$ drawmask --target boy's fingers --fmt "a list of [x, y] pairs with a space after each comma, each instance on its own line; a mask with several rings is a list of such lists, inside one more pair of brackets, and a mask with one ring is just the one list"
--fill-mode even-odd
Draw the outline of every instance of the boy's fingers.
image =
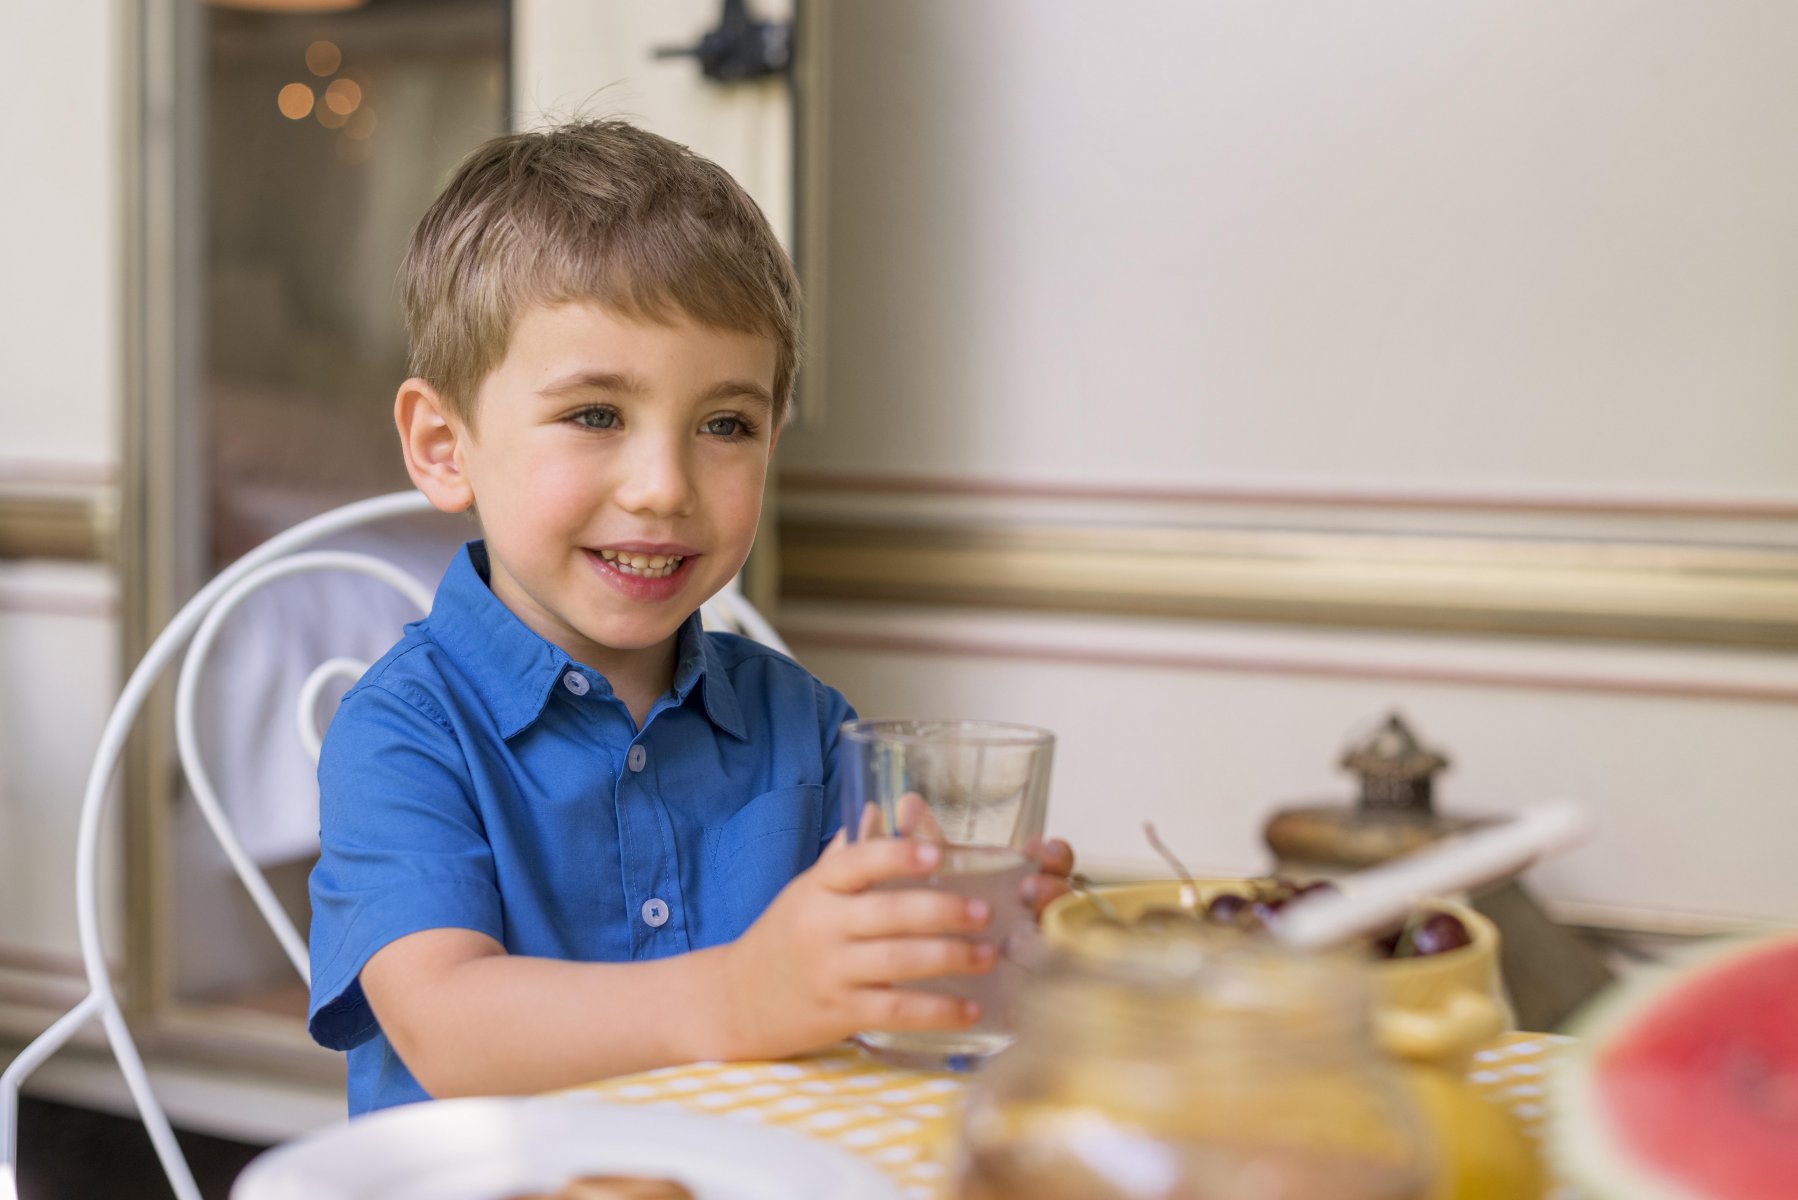
[[942, 842], [947, 840], [924, 798], [917, 792], [907, 792], [900, 797], [896, 805], [898, 831], [901, 835]]
[[1040, 874], [1025, 878], [1020, 884], [1020, 900], [1039, 917], [1049, 904], [1071, 889], [1064, 877], [1050, 874]]
[[902, 989], [863, 988], [860, 1003], [856, 1006], [862, 1014], [856, 1025], [863, 1029], [894, 1031], [921, 1031], [962, 1029], [972, 1025], [980, 1018], [979, 1006], [973, 1002], [953, 997]]
[[951, 892], [918, 887], [866, 893], [851, 900], [847, 928], [851, 937], [866, 939], [943, 934], [969, 934], [979, 932], [989, 924], [992, 915], [988, 903], [980, 900], [969, 900]]
[[885, 833], [883, 819], [879, 806], [872, 802], [864, 805], [858, 825], [857, 840], [867, 840]]
[[997, 959], [997, 946], [988, 941], [954, 938], [901, 937], [854, 943], [843, 952], [841, 967], [847, 978], [861, 984], [887, 984], [928, 980], [945, 976], [982, 974], [990, 970]]
[[929, 875], [941, 862], [941, 847], [933, 843], [906, 838], [878, 837], [848, 844], [839, 852], [820, 857], [814, 869], [820, 882], [830, 890], [847, 893], [860, 892], [877, 883]]
[[1058, 838], [1044, 840], [1032, 838], [1026, 846], [1026, 851], [1038, 864], [1042, 873], [1066, 877], [1073, 871], [1074, 857], [1070, 844]]

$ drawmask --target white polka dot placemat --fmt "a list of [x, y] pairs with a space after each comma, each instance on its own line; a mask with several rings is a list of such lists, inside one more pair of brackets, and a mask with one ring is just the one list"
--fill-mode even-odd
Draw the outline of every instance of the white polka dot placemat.
[[[949, 1200], [944, 1157], [950, 1148], [964, 1077], [890, 1067], [871, 1062], [848, 1044], [813, 1057], [786, 1062], [700, 1063], [647, 1072], [590, 1085], [579, 1090], [607, 1101], [721, 1115], [733, 1119], [779, 1126], [820, 1138], [868, 1159], [891, 1176], [909, 1200]], [[1565, 1037], [1513, 1034], [1477, 1053], [1468, 1078], [1485, 1095], [1511, 1109], [1525, 1133], [1539, 1137], [1544, 1114], [1544, 1076]], [[1571, 1193], [1559, 1191], [1552, 1200], [1573, 1200]]]

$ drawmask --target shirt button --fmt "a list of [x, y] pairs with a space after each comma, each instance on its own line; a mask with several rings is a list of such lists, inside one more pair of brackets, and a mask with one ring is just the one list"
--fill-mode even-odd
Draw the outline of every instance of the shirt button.
[[590, 689], [590, 683], [580, 672], [570, 669], [563, 677], [563, 684], [569, 692], [576, 696], [584, 696]]
[[647, 752], [643, 744], [632, 745], [627, 755], [627, 768], [634, 773], [641, 772], [645, 767], [647, 760]]
[[669, 918], [669, 910], [665, 902], [659, 898], [651, 898], [642, 905], [641, 914], [645, 923], [652, 928], [658, 928], [664, 925]]

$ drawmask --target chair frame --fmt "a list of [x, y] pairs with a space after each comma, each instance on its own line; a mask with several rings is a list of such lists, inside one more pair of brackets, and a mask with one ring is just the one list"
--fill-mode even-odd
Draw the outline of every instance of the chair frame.
[[[173, 662], [187, 650], [177, 685], [175, 720], [178, 754], [195, 800], [213, 834], [303, 983], [310, 983], [307, 945], [228, 823], [200, 754], [194, 713], [201, 669], [227, 617], [255, 590], [274, 580], [309, 571], [359, 573], [390, 585], [428, 613], [432, 593], [407, 572], [373, 555], [343, 551], [301, 551], [328, 537], [378, 520], [433, 511], [426, 496], [407, 490], [351, 503], [311, 518], [269, 539], [223, 570], [184, 605], [151, 644], [130, 675], [103, 728], [82, 801], [76, 855], [76, 905], [81, 957], [89, 992], [28, 1045], [0, 1075], [0, 1200], [17, 1200], [17, 1100], [24, 1080], [89, 1022], [98, 1018], [177, 1200], [201, 1200], [200, 1192], [166, 1115], [152, 1088], [140, 1053], [125, 1021], [104, 955], [98, 904], [99, 847], [114, 780], [128, 737], [153, 689]], [[791, 653], [770, 624], [742, 595], [735, 579], [701, 607], [706, 628], [735, 629], [784, 653]], [[316, 667], [299, 690], [297, 732], [316, 761], [321, 737], [316, 718], [316, 701], [332, 679], [359, 677], [369, 664], [338, 657]]]
[[[306, 945], [226, 821], [199, 753], [193, 712], [200, 669], [226, 616], [255, 589], [273, 580], [305, 571], [328, 570], [360, 573], [390, 584], [428, 611], [431, 593], [412, 577], [386, 561], [364, 554], [330, 551], [296, 554], [321, 540], [366, 523], [430, 510], [429, 500], [415, 491], [378, 496], [331, 510], [280, 533], [231, 564], [185, 604], [152, 643], [130, 675], [103, 729], [82, 800], [76, 854], [76, 908], [81, 957], [89, 990], [83, 999], [29, 1044], [0, 1075], [0, 1200], [17, 1200], [17, 1118], [19, 1090], [25, 1079], [90, 1021], [98, 1017], [177, 1200], [201, 1200], [201, 1194], [166, 1116], [150, 1085], [143, 1061], [125, 1020], [105, 958], [98, 904], [99, 846], [115, 777], [131, 729], [164, 672], [192, 642], [177, 688], [176, 731], [180, 757], [196, 801], [235, 870], [303, 981], [310, 982]], [[301, 698], [316, 700], [323, 672], [332, 666], [347, 670], [352, 660], [332, 660], [313, 673]]]

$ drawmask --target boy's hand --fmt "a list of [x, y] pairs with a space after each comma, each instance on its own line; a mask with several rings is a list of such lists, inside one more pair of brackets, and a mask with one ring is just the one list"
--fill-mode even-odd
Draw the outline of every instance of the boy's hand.
[[953, 974], [979, 974], [991, 969], [997, 950], [990, 942], [967, 940], [989, 923], [988, 904], [923, 887], [870, 890], [879, 884], [927, 877], [941, 861], [941, 845], [930, 840], [882, 836], [849, 844], [840, 832], [815, 865], [788, 884], [743, 936], [726, 948], [733, 1028], [728, 1038], [729, 1058], [782, 1057], [817, 1048], [861, 1030], [944, 1030], [965, 1028], [978, 1019], [978, 1007], [970, 1002], [892, 985]]
[[1021, 885], [1021, 898], [1039, 919], [1049, 903], [1071, 889], [1068, 880], [1074, 868], [1074, 855], [1069, 843], [1059, 838], [1033, 838], [1026, 844], [1026, 852], [1038, 863], [1038, 873], [1025, 879]]
[[[1070, 845], [1064, 840], [1035, 837], [1028, 841], [1024, 850], [1038, 863], [1038, 873], [1025, 879], [1021, 886], [1020, 900], [1039, 918], [1048, 904], [1070, 889], [1068, 879], [1073, 870], [1074, 856]], [[899, 835], [943, 842], [948, 841], [921, 795], [909, 792], [900, 797], [896, 805], [896, 831]], [[860, 826], [860, 837], [867, 838], [880, 834], [882, 822], [878, 809], [870, 803], [864, 810]]]

